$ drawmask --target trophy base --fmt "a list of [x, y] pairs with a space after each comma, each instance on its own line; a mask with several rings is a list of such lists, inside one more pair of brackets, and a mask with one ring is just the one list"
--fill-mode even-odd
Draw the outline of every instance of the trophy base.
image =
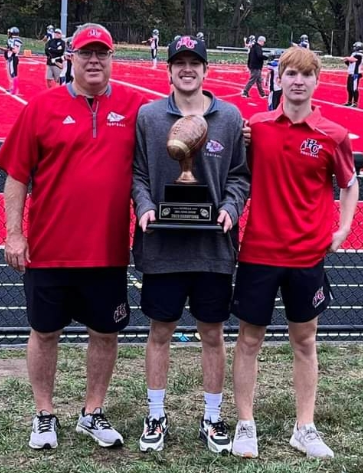
[[165, 187], [165, 201], [159, 203], [157, 217], [157, 221], [148, 225], [148, 229], [206, 230], [223, 231], [222, 227], [216, 223], [216, 218], [214, 206], [210, 201], [209, 189], [207, 185], [199, 184], [167, 184]]
[[173, 222], [177, 223], [200, 224], [213, 224], [213, 203], [197, 203], [175, 202], [160, 202], [158, 210], [158, 221], [171, 223]]
[[164, 230], [162, 229], [169, 230], [210, 230], [218, 232], [223, 232], [223, 227], [219, 224], [198, 224], [180, 223], [172, 222], [174, 223], [156, 222], [148, 224], [147, 228], [151, 230]]

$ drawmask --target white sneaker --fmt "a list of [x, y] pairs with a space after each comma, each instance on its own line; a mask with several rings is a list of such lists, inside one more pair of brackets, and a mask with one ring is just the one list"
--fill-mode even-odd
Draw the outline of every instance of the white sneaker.
[[139, 446], [141, 451], [144, 452], [159, 451], [163, 450], [164, 446], [165, 437], [167, 436], [169, 428], [167, 415], [165, 413], [165, 416], [157, 419], [150, 417], [146, 417], [144, 420], [144, 429], [139, 441]]
[[240, 456], [246, 458], [258, 458], [258, 446], [257, 439], [256, 426], [254, 421], [249, 421], [239, 420], [236, 426], [235, 434], [232, 446], [232, 454], [236, 456]]
[[42, 409], [39, 414], [34, 417], [31, 435], [30, 434], [29, 446], [34, 449], [53, 449], [58, 446], [57, 437], [57, 430], [60, 426], [58, 419], [56, 416]]
[[228, 430], [229, 428], [227, 423], [223, 419], [219, 419], [217, 422], [212, 422], [203, 418], [202, 417], [200, 424], [199, 433], [199, 437], [207, 446], [209, 450], [215, 453], [230, 454], [232, 445]]
[[124, 442], [122, 435], [113, 428], [103, 412], [102, 408], [96, 408], [92, 414], [85, 414], [85, 409], [83, 408], [79, 417], [75, 432], [90, 436], [102, 447], [107, 447], [122, 446]]
[[334, 454], [332, 450], [324, 443], [321, 437], [314, 424], [314, 423], [302, 425], [298, 430], [297, 423], [295, 423], [293, 434], [290, 440], [290, 445], [296, 449], [306, 454], [308, 458], [324, 458], [322, 459], [334, 458]]

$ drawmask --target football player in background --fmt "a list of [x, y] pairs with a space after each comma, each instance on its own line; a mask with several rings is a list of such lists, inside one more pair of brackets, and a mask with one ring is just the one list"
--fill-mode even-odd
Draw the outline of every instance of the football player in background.
[[344, 62], [348, 67], [347, 85], [348, 99], [344, 106], [358, 107], [359, 91], [359, 82], [362, 76], [363, 50], [363, 43], [358, 41], [353, 44], [353, 50], [351, 55], [343, 58]]

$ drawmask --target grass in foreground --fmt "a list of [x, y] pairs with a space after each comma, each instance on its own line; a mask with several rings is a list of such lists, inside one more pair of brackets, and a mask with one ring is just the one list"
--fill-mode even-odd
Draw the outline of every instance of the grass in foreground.
[[[167, 410], [171, 423], [171, 432], [164, 452], [144, 455], [138, 451], [138, 442], [146, 409], [146, 386], [144, 376], [144, 347], [120, 347], [117, 365], [106, 402], [107, 416], [124, 435], [125, 447], [113, 450], [100, 448], [90, 438], [76, 434], [75, 427], [85, 390], [85, 348], [62, 346], [60, 350], [55, 395], [56, 410], [62, 426], [59, 435], [59, 448], [53, 451], [33, 451], [27, 446], [34, 409], [31, 390], [25, 371], [25, 350], [0, 350], [0, 438], [0, 473], [146, 473], [150, 472], [173, 473], [225, 472], [232, 473], [363, 473], [363, 422], [362, 414], [363, 392], [363, 345], [335, 346], [319, 346], [320, 378], [316, 417], [317, 426], [325, 433], [327, 442], [337, 454], [333, 461], [310, 461], [290, 447], [288, 443], [294, 422], [294, 405], [291, 378], [291, 354], [288, 345], [277, 347], [265, 347], [260, 354], [260, 369], [256, 403], [256, 418], [258, 423], [260, 458], [256, 460], [243, 460], [230, 456], [217, 456], [209, 452], [198, 439], [198, 425], [203, 409], [203, 394], [200, 361], [200, 348], [173, 347], [167, 397]], [[232, 434], [237, 420], [232, 391], [231, 366], [233, 350], [228, 348], [228, 366], [224, 401], [223, 414], [230, 422]], [[9, 367], [14, 375], [9, 377]]]

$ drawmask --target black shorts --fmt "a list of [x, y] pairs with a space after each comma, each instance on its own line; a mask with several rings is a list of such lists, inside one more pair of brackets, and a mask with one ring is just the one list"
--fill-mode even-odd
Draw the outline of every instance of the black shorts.
[[27, 303], [27, 311], [29, 324], [36, 331], [47, 333], [54, 332], [62, 329], [74, 320], [97, 332], [104, 333], [115, 333], [125, 328], [129, 322], [130, 311], [127, 299], [127, 267], [116, 267], [114, 268], [61, 268], [27, 269], [24, 276], [24, 285]]
[[229, 316], [232, 291], [232, 275], [218, 273], [198, 272], [185, 272], [181, 273], [153, 274], [144, 274], [141, 296], [141, 307], [146, 316], [154, 320], [162, 322], [174, 322], [180, 319], [187, 299], [189, 297], [190, 312], [198, 321], [208, 323], [220, 323], [228, 320]]
[[285, 308], [286, 317], [289, 321], [299, 323], [307, 322], [313, 319], [326, 309], [332, 299], [330, 287], [324, 268], [324, 261], [320, 261], [316, 266], [309, 268], [290, 268], [244, 263], [239, 263], [232, 305], [232, 313], [242, 320], [253, 325], [264, 326], [270, 325], [276, 297], [279, 288], [281, 288], [281, 293]]

